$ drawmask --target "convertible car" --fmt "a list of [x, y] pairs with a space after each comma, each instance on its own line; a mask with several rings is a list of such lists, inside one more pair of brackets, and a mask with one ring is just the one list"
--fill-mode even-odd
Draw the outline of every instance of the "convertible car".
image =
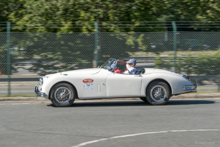
[[192, 83], [188, 76], [175, 73], [174, 72], [160, 69], [148, 68], [137, 70], [135, 75], [117, 73], [113, 72], [116, 67], [118, 63], [116, 59], [112, 59], [104, 67], [96, 68], [84, 69], [61, 72], [44, 76], [40, 78], [40, 84], [35, 86], [35, 90], [36, 96], [44, 97], [50, 100], [56, 106], [62, 107], [65, 106], [71, 106], [76, 98], [81, 99], [113, 98], [119, 98], [138, 97], [145, 102], [154, 105], [159, 105], [166, 104], [169, 100], [171, 96], [181, 94], [183, 93], [196, 92], [197, 85], [196, 80]]

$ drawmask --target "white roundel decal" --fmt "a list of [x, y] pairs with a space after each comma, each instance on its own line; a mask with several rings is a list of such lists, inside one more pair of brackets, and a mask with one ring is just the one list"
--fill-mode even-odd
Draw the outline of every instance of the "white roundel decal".
[[94, 89], [94, 80], [92, 79], [85, 79], [81, 82], [83, 82], [83, 90], [90, 90]]

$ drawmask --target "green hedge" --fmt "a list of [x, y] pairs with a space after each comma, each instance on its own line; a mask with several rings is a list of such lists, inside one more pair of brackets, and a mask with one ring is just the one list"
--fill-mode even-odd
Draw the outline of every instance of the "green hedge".
[[[179, 73], [184, 73], [188, 75], [190, 74], [205, 75], [219, 75], [220, 71], [220, 50], [217, 51], [217, 52], [211, 55], [193, 55], [195, 56], [190, 55], [187, 57], [177, 57], [176, 60], [176, 72]], [[166, 69], [171, 70], [174, 65], [174, 61], [173, 57], [169, 57], [166, 59], [162, 58], [158, 56], [156, 59], [155, 63], [155, 67], [158, 68]]]

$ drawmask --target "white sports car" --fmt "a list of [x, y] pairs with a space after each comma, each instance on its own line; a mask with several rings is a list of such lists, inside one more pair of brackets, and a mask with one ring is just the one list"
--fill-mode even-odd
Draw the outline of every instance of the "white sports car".
[[104, 68], [95, 68], [76, 70], [69, 71], [52, 74], [40, 78], [40, 84], [35, 86], [35, 90], [36, 96], [44, 97], [50, 99], [55, 106], [71, 106], [76, 98], [81, 99], [113, 98], [118, 98], [139, 97], [144, 101], [151, 104], [156, 105], [166, 104], [169, 100], [172, 95], [176, 95], [184, 93], [195, 92], [197, 87], [197, 83], [191, 83], [188, 76], [178, 74], [170, 71], [158, 69], [148, 68], [142, 69], [137, 71], [135, 75], [126, 74], [122, 74], [113, 72], [118, 63], [116, 59], [112, 59]]

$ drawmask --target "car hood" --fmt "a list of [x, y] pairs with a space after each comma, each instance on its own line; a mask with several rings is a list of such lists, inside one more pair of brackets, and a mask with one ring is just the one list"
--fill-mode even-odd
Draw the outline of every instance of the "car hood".
[[83, 69], [68, 71], [62, 72], [62, 74], [78, 75], [83, 75], [81, 74], [85, 75], [89, 75], [98, 73], [101, 69], [102, 68], [90, 68], [88, 69]]
[[99, 68], [90, 68], [88, 69], [84, 69], [74, 70], [61, 72], [53, 74], [46, 75], [45, 77], [48, 77], [58, 75], [90, 75], [98, 73], [101, 69]]

